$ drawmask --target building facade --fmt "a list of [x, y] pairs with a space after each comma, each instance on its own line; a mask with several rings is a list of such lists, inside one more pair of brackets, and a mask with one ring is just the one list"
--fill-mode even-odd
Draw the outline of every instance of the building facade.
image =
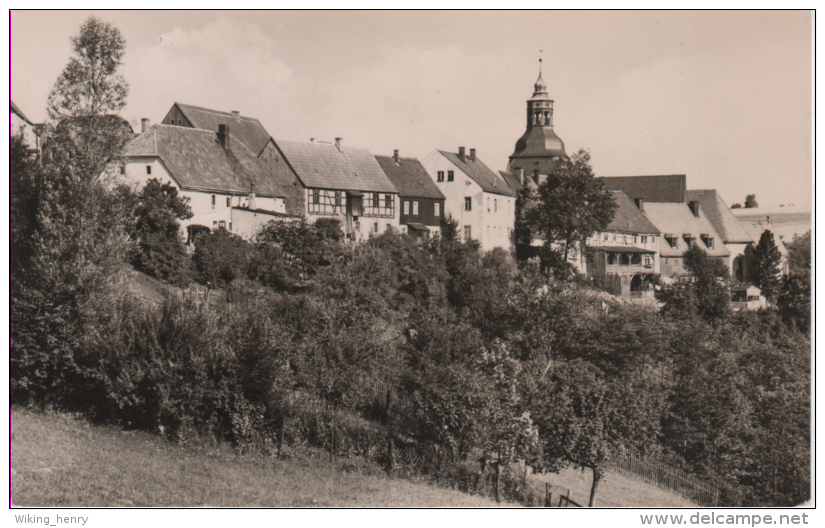
[[613, 219], [605, 229], [595, 234], [587, 240], [586, 257], [586, 272], [600, 288], [614, 295], [625, 297], [653, 297], [656, 277], [660, 272], [660, 231], [644, 214], [644, 200], [639, 200], [634, 204], [622, 191], [611, 191], [617, 206]]
[[273, 140], [280, 160], [293, 170], [302, 187], [305, 206], [304, 216], [312, 223], [319, 218], [338, 218], [347, 238], [356, 241], [366, 240], [370, 236], [387, 230], [399, 228], [400, 211], [398, 191], [382, 169], [373, 155], [363, 148], [345, 147], [341, 138], [336, 138], [334, 143], [318, 141], [311, 141], [307, 143], [279, 140]]
[[398, 190], [400, 205], [399, 226], [401, 231], [417, 237], [427, 238], [435, 234], [439, 234], [441, 221], [445, 213], [445, 197], [429, 176], [424, 168], [416, 158], [403, 158], [399, 156], [399, 151], [395, 150], [393, 156], [376, 156], [376, 159], [384, 172]]
[[140, 187], [152, 178], [173, 185], [182, 197], [187, 197], [194, 217], [181, 222], [187, 241], [191, 244], [194, 240], [194, 232], [222, 228], [250, 239], [261, 226], [269, 221], [286, 218], [285, 194], [264, 163], [251, 153], [241, 141], [233, 141], [230, 125], [222, 125], [215, 131], [161, 124], [152, 126], [126, 145], [119, 172]]
[[459, 147], [458, 152], [435, 150], [426, 156], [421, 163], [440, 191], [445, 197], [445, 210], [458, 224], [459, 234], [463, 240], [477, 240], [483, 250], [491, 250], [495, 248], [510, 249], [512, 245], [512, 232], [515, 220], [515, 204], [516, 194], [508, 185], [502, 177], [491, 170], [477, 157], [475, 149], [470, 149], [468, 154], [463, 147]]

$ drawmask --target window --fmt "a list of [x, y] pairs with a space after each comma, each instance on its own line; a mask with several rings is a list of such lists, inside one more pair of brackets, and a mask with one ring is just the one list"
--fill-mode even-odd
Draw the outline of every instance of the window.
[[464, 240], [467, 241], [471, 240], [471, 226], [467, 225], [468, 226], [464, 226]]
[[444, 182], [444, 171], [437, 171], [437, 182]]
[[647, 242], [647, 236], [642, 236], [640, 237], [641, 241], [641, 244], [646, 244]]
[[615, 265], [616, 263], [616, 254], [614, 253], [608, 253], [607, 258], [607, 264], [610, 265]]
[[680, 267], [681, 265], [681, 263], [679, 259], [673, 259], [674, 263], [674, 267]]
[[335, 206], [336, 208], [340, 208], [342, 204], [341, 203], [341, 192], [339, 191], [335, 191], [334, 199], [335, 201]]
[[146, 173], [147, 175], [151, 175], [151, 167], [152, 166], [148, 165], [146, 167]]
[[354, 229], [356, 232], [360, 232], [360, 223], [361, 222], [357, 221], [355, 222], [354, 223]]
[[374, 233], [378, 233], [379, 231], [379, 223], [377, 222], [375, 222], [373, 227], [373, 231]]
[[211, 197], [211, 205], [214, 210], [216, 203], [216, 197], [217, 196], [213, 195]]
[[695, 243], [695, 237], [693, 237], [689, 234], [684, 234], [683, 237], [688, 247], [692, 247]]
[[440, 203], [434, 203], [434, 216], [436, 217], [440, 217]]
[[709, 249], [713, 249], [714, 245], [714, 241], [712, 237], [709, 236], [711, 235], [705, 234], [701, 234], [700, 237], [705, 246]]
[[497, 212], [497, 199], [494, 199], [494, 212]]
[[604, 240], [606, 243], [609, 239], [609, 235], [608, 234], [604, 234]]
[[666, 236], [666, 240], [668, 244], [671, 248], [676, 248], [678, 244], [678, 239], [674, 236]]
[[232, 224], [230, 221], [229, 226], [229, 230], [232, 231]]
[[312, 193], [312, 199], [311, 203], [315, 204], [319, 204], [320, 202], [320, 192], [318, 189], [314, 189]]
[[308, 207], [308, 212], [316, 214], [329, 215], [335, 214], [342, 209], [340, 195], [340, 191], [325, 190], [319, 189], [310, 189], [310, 197]]
[[123, 175], [125, 174], [125, 167], [126, 166], [122, 165], [120, 167], [120, 174]]
[[229, 207], [231, 206], [231, 199], [232, 198], [228, 197], [226, 199], [226, 206]]
[[419, 214], [418, 202], [414, 200], [413, 205], [413, 215], [416, 216]]
[[219, 221], [218, 223], [218, 227], [221, 229], [226, 229], [226, 221]]
[[651, 255], [644, 255], [643, 260], [644, 260], [643, 265], [648, 268], [649, 268], [653, 267], [653, 263]]
[[391, 225], [392, 224], [388, 223], [386, 225], [385, 231], [390, 231], [391, 229]]
[[472, 209], [472, 198], [470, 197], [465, 197], [464, 210], [467, 211], [471, 211]]
[[449, 182], [453, 182], [454, 180], [454, 171], [448, 171], [447, 176], [447, 181]]
[[491, 200], [488, 196], [487, 205], [487, 211], [490, 212], [491, 210]]
[[404, 215], [409, 215], [409, 201], [404, 201], [403, 210]]
[[[393, 195], [388, 193], [382, 198], [381, 193], [376, 192], [372, 193], [367, 193], [364, 198], [364, 216], [377, 217], [394, 217], [394, 202]], [[408, 203], [404, 201], [404, 207], [408, 208]], [[408, 214], [408, 209], [404, 209], [404, 214]]]

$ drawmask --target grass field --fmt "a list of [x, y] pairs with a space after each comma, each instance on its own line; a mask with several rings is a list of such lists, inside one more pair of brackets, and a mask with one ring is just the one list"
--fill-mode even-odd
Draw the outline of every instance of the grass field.
[[[154, 435], [141, 432], [126, 432], [111, 426], [96, 426], [68, 415], [35, 412], [14, 408], [10, 410], [11, 442], [11, 502], [20, 506], [128, 506], [309, 507], [341, 506], [352, 507], [493, 507], [498, 506], [493, 500], [428, 485], [352, 469], [357, 464], [344, 460], [330, 463], [325, 455], [306, 452], [301, 456], [282, 460], [258, 454], [241, 454], [227, 445], [179, 446]], [[617, 473], [608, 472], [597, 493], [597, 506], [694, 506], [686, 499]], [[589, 474], [567, 469], [558, 474], [530, 478], [552, 483], [555, 505], [559, 494], [569, 489], [572, 500], [586, 504], [590, 485]]]
[[20, 506], [235, 506], [264, 507], [385, 506], [486, 507], [498, 506], [494, 501], [423, 484], [348, 471], [346, 461], [329, 464], [328, 460], [307, 458], [282, 460], [255, 454], [242, 455], [227, 446], [181, 447], [156, 436], [139, 432], [124, 432], [113, 427], [95, 426], [69, 416], [12, 409], [10, 413], [11, 429], [11, 502]]

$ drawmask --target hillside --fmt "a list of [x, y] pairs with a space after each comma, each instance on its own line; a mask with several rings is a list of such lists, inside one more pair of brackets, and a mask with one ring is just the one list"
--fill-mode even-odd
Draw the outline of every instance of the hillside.
[[[72, 416], [12, 409], [10, 413], [11, 431], [11, 499], [13, 504], [25, 506], [207, 506], [230, 507], [248, 506], [373, 507], [391, 506], [468, 507], [494, 507], [499, 505], [491, 500], [429, 485], [367, 474], [353, 469], [354, 464], [343, 460], [330, 464], [325, 457], [305, 457], [282, 460], [255, 454], [242, 454], [224, 445], [181, 447], [149, 433], [124, 431], [108, 426], [95, 426]], [[599, 506], [691, 506], [688, 500], [609, 471], [599, 490]], [[557, 475], [535, 478], [548, 479], [554, 485], [554, 498], [561, 489], [571, 489], [572, 500], [584, 500], [590, 481], [579, 473], [569, 470]]]

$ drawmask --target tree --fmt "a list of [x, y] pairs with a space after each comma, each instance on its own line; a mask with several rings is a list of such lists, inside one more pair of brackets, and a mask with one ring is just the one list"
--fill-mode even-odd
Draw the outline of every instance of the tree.
[[32, 237], [36, 229], [37, 215], [40, 197], [40, 191], [39, 186], [40, 180], [38, 164], [28, 155], [28, 148], [22, 134], [16, 134], [10, 137], [9, 153], [10, 171], [10, 187], [9, 191], [10, 211], [10, 271], [13, 276], [26, 267], [32, 252]]
[[762, 234], [758, 243], [754, 249], [753, 263], [751, 269], [751, 279], [755, 284], [761, 288], [763, 294], [770, 301], [775, 300], [779, 289], [781, 278], [781, 263], [782, 257], [775, 243], [774, 236], [770, 230], [765, 230]]
[[547, 248], [551, 248], [556, 244], [561, 244], [565, 263], [571, 251], [575, 251], [574, 242], [585, 240], [597, 231], [605, 228], [613, 218], [616, 206], [611, 194], [604, 186], [603, 182], [595, 178], [589, 162], [591, 157], [588, 152], [581, 150], [569, 158], [558, 160], [554, 174], [549, 175], [546, 180], [539, 185], [536, 195], [537, 202], [525, 212], [528, 224], [533, 230], [542, 234]]
[[49, 96], [48, 103], [48, 114], [50, 119], [56, 122], [67, 117], [90, 116], [99, 116], [120, 111], [125, 105], [125, 99], [128, 92], [128, 86], [123, 78], [117, 73], [125, 50], [125, 42], [117, 28], [94, 17], [90, 17], [83, 23], [77, 36], [71, 38], [74, 54], [58, 79]]
[[252, 249], [249, 243], [240, 237], [231, 233], [223, 228], [219, 228], [197, 238], [193, 258], [196, 267], [198, 282], [218, 288], [226, 286], [234, 280], [246, 278], [250, 261], [252, 257]]
[[789, 269], [792, 273], [811, 269], [811, 231], [809, 230], [803, 235], [794, 234], [792, 242], [785, 244], [789, 255], [788, 259]]
[[746, 196], [746, 197], [744, 205], [744, 208], [758, 208], [758, 204], [756, 200], [756, 196], [754, 194], [750, 194]]
[[50, 121], [48, 133], [49, 137], [44, 146], [44, 155], [49, 162], [62, 167], [72, 166], [89, 174], [100, 174], [111, 160], [119, 154], [124, 144], [134, 135], [129, 123], [116, 115], [125, 105], [128, 86], [124, 80], [117, 72], [125, 51], [125, 42], [117, 28], [94, 17], [90, 17], [83, 23], [78, 34], [71, 38], [74, 55], [61, 73], [49, 96], [47, 110]]
[[685, 267], [688, 271], [689, 275], [656, 292], [656, 299], [665, 304], [662, 309], [662, 313], [680, 317], [688, 315], [699, 315], [709, 322], [721, 322], [730, 312], [730, 298], [728, 286], [729, 276], [727, 267], [721, 260], [709, 257], [705, 251], [697, 246], [687, 249], [683, 255]]
[[443, 240], [448, 241], [458, 240], [458, 221], [453, 218], [452, 214], [449, 213], [442, 216], [440, 220], [440, 235]]
[[738, 203], [733, 203], [730, 208], [733, 209], [737, 209], [742, 208], [742, 204]]
[[181, 286], [186, 286], [191, 276], [191, 262], [182, 241], [180, 231], [180, 220], [190, 219], [192, 215], [188, 197], [180, 197], [176, 188], [172, 185], [154, 178], [149, 180], [140, 192], [135, 209], [136, 220], [135, 233], [140, 245], [132, 258], [132, 263], [135, 268], [153, 277]]
[[789, 321], [793, 321], [801, 332], [809, 332], [810, 328], [811, 314], [811, 274], [810, 270], [801, 270], [799, 271], [793, 271], [783, 280], [782, 288], [777, 300], [777, 304], [780, 314]]

